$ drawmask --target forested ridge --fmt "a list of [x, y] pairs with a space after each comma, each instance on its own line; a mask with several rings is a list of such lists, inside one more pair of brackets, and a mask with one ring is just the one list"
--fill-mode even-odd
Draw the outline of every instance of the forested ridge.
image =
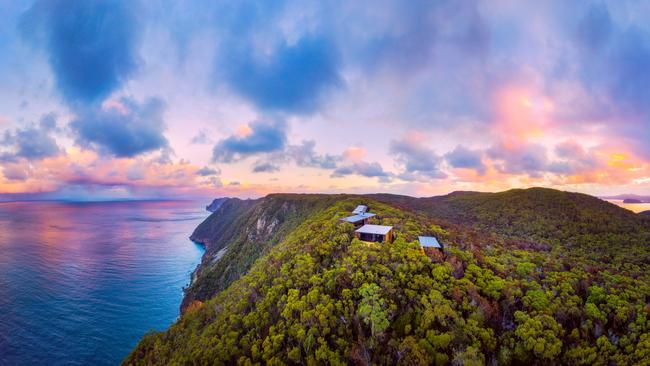
[[[319, 196], [318, 201], [330, 197], [324, 205], [300, 212], [300, 221], [252, 265], [246, 274], [205, 302], [198, 302], [165, 332], [147, 334], [124, 362], [128, 364], [442, 364], [468, 365], [501, 364], [631, 365], [650, 364], [650, 275], [650, 227], [648, 219], [588, 196], [550, 190], [513, 190], [496, 194], [466, 193], [423, 199], [389, 195], [357, 196]], [[352, 238], [353, 226], [337, 221], [363, 202], [377, 215], [372, 223], [394, 225], [397, 239], [391, 244], [366, 243]], [[416, 238], [423, 234], [436, 235], [445, 246], [445, 252], [421, 255]]]

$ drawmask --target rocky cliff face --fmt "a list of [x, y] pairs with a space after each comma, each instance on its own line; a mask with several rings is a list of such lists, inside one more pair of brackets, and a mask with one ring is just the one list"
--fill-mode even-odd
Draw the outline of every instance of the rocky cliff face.
[[273, 194], [256, 200], [242, 200], [233, 198], [225, 200], [218, 209], [196, 228], [190, 239], [205, 245], [206, 250], [201, 262], [192, 275], [192, 282], [185, 292], [185, 296], [180, 309], [184, 312], [195, 300], [204, 301], [212, 297], [249, 270], [254, 262], [282, 239], [312, 213], [319, 211], [338, 200], [341, 196]]

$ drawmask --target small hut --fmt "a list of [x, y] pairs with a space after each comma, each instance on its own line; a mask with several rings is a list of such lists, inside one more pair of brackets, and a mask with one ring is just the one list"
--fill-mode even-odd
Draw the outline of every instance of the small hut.
[[366, 224], [361, 227], [355, 231], [355, 237], [363, 241], [384, 243], [385, 242], [389, 243], [393, 241], [393, 227], [391, 226]]
[[372, 217], [376, 216], [375, 214], [371, 213], [365, 213], [363, 214], [359, 214], [343, 218], [340, 219], [340, 221], [352, 223], [355, 227], [356, 228], [360, 227], [367, 224], [368, 220]]
[[425, 236], [418, 236], [418, 240], [420, 245], [420, 250], [424, 255], [426, 250], [429, 250], [434, 249], [442, 252], [443, 251], [443, 247], [438, 241], [435, 237]]
[[357, 215], [361, 215], [365, 214], [368, 210], [368, 207], [365, 205], [358, 205], [352, 212], [352, 213]]

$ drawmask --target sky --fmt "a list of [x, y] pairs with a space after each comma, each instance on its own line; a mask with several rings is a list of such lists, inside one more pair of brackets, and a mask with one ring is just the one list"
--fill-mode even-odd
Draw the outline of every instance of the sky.
[[425, 197], [460, 190], [494, 191], [539, 186], [603, 195], [623, 193], [650, 194], [650, 2], [632, 1], [385, 1], [190, 1], [152, 0], [70, 1], [62, 0], [0, 1], [0, 195], [0, 199], [71, 199], [76, 200], [197, 198], [225, 196], [256, 197], [274, 192], [386, 192]]

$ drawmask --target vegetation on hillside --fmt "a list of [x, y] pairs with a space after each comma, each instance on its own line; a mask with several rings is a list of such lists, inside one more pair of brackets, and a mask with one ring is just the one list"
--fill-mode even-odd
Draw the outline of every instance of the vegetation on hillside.
[[650, 257], [650, 226], [650, 220], [613, 204], [588, 195], [541, 188], [517, 189], [497, 193], [457, 192], [444, 196], [425, 198], [415, 198], [403, 196], [381, 195], [377, 198], [385, 202], [423, 213], [433, 218], [465, 227], [469, 226], [486, 236], [495, 234], [522, 249], [535, 249], [552, 248], [578, 260], [587, 257], [593, 261], [605, 260], [611, 263], [649, 263]]
[[[650, 364], [650, 286], [647, 221], [628, 220], [626, 216], [612, 218], [607, 230], [601, 230], [606, 214], [594, 208], [592, 219], [571, 213], [555, 212], [556, 221], [537, 210], [572, 208], [568, 201], [549, 203], [549, 207], [529, 206], [531, 211], [540, 213], [520, 221], [515, 217], [521, 213], [491, 213], [496, 204], [487, 201], [481, 209], [466, 207], [473, 217], [463, 222], [452, 217], [437, 218], [428, 210], [409, 211], [366, 199], [345, 198], [310, 216], [254, 264], [246, 274], [210, 300], [188, 311], [167, 332], [146, 334], [124, 364], [349, 364], [453, 364], [458, 365], [513, 364], [629, 365]], [[377, 215], [373, 222], [396, 226], [396, 241], [390, 244], [364, 243], [352, 237], [353, 226], [337, 221], [359, 203], [368, 203]], [[418, 234], [435, 234], [446, 246], [445, 254], [420, 255], [416, 239]], [[589, 212], [592, 202], [576, 202], [577, 212]], [[526, 225], [522, 233], [508, 232], [510, 225]], [[597, 241], [594, 251], [588, 251], [589, 237]], [[522, 199], [514, 207], [529, 207]], [[476, 221], [476, 216], [493, 226]], [[575, 225], [564, 224], [571, 217]], [[593, 219], [593, 226], [583, 224]]]

